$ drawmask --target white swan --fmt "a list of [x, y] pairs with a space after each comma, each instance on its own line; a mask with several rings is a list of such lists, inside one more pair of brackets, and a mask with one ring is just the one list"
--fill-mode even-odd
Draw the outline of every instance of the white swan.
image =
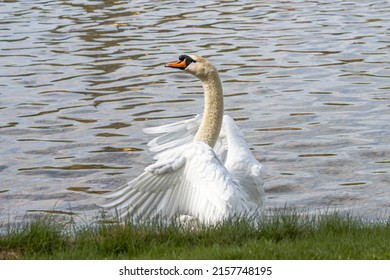
[[121, 217], [129, 215], [140, 218], [152, 218], [157, 215], [169, 218], [178, 216], [182, 219], [204, 224], [214, 224], [231, 216], [252, 215], [258, 215], [264, 203], [264, 191], [260, 172], [262, 166], [251, 153], [242, 133], [236, 125], [231, 117], [223, 114], [223, 95], [221, 82], [216, 68], [204, 58], [194, 55], [181, 55], [178, 61], [166, 64], [166, 67], [177, 68], [194, 75], [202, 81], [204, 90], [205, 100], [204, 113], [191, 119], [157, 127], [144, 129], [147, 134], [162, 134], [149, 142], [150, 150], [158, 153], [154, 156], [157, 161], [145, 168], [144, 172], [124, 186], [106, 195], [108, 199], [102, 206], [106, 208], [115, 208]]

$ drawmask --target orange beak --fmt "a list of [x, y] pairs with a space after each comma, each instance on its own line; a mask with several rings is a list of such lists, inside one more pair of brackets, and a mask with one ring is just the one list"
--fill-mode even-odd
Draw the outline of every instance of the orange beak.
[[176, 68], [183, 70], [187, 67], [186, 61], [185, 59], [181, 61], [179, 60], [180, 61], [171, 62], [166, 64], [165, 67]]

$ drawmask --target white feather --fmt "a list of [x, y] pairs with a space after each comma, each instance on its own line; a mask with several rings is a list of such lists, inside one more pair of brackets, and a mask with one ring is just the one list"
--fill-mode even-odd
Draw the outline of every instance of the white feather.
[[[182, 145], [175, 148], [173, 142], [177, 140], [171, 135], [177, 135], [177, 131], [171, 129], [168, 133], [165, 126], [144, 130], [148, 132], [154, 132], [161, 131], [165, 135], [162, 149], [156, 141], [151, 141], [160, 153], [155, 156], [158, 160], [153, 164], [145, 168], [145, 172], [121, 188], [106, 195], [109, 200], [101, 206], [108, 208], [116, 207], [122, 218], [129, 215], [139, 218], [145, 217], [152, 218], [158, 215], [168, 218], [172, 218], [176, 215], [186, 215], [197, 218], [201, 223], [210, 224], [234, 215], [254, 214], [261, 209], [264, 203], [264, 192], [260, 175], [261, 165], [254, 157], [245, 141], [241, 132], [230, 117], [225, 115], [223, 119], [222, 131], [214, 150], [203, 142], [183, 141]], [[194, 137], [201, 115], [192, 119], [175, 123], [169, 126], [179, 130], [185, 138]], [[182, 126], [183, 123], [191, 126]]]
[[[146, 133], [159, 135], [148, 143], [150, 150], [155, 153], [156, 162], [146, 167], [143, 173], [121, 188], [106, 195], [107, 199], [102, 206], [108, 208], [115, 208], [121, 217], [129, 216], [135, 218], [153, 218], [157, 216], [171, 218], [177, 215], [182, 216], [184, 220], [195, 221], [206, 224], [213, 224], [232, 216], [243, 215], [255, 215], [259, 213], [264, 204], [264, 191], [261, 178], [261, 165], [253, 155], [244, 139], [244, 135], [239, 129], [232, 118], [226, 115], [222, 116], [223, 104], [222, 98], [209, 98], [206, 115], [198, 115], [193, 118], [167, 125], [144, 129]], [[204, 84], [206, 96], [222, 96], [222, 89], [218, 75], [214, 67], [201, 57], [192, 56], [196, 61], [195, 66], [187, 67], [188, 71], [201, 79]], [[218, 128], [222, 121], [221, 129]], [[208, 134], [211, 128], [212, 134]]]

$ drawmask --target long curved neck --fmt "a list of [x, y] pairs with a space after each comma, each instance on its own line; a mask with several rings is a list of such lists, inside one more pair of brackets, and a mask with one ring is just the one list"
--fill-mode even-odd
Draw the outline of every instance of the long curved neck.
[[223, 93], [222, 86], [217, 70], [209, 72], [207, 76], [202, 79], [203, 87], [204, 88], [205, 102], [203, 117], [198, 131], [194, 140], [203, 142], [207, 144], [213, 148], [219, 136], [222, 124], [223, 114]]

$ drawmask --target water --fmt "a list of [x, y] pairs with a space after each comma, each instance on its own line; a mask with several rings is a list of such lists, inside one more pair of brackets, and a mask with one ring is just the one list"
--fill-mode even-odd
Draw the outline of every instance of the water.
[[215, 1], [88, 1], [10, 0], [0, 2], [0, 220], [15, 222], [26, 216], [50, 212], [65, 220], [72, 216], [89, 222], [99, 211], [95, 205], [104, 191], [115, 189], [141, 172], [144, 166], [152, 162], [151, 155], [146, 149], [148, 138], [140, 129], [184, 119], [202, 111], [202, 87], [195, 78], [162, 67], [184, 53], [195, 53], [206, 57], [219, 68], [224, 85], [226, 113], [234, 117], [251, 145], [255, 155], [267, 168], [265, 185], [267, 208], [291, 207], [316, 211], [333, 208], [362, 215], [377, 217], [388, 214], [390, 207], [390, 58], [390, 2], [381, 0], [351, 1]]

